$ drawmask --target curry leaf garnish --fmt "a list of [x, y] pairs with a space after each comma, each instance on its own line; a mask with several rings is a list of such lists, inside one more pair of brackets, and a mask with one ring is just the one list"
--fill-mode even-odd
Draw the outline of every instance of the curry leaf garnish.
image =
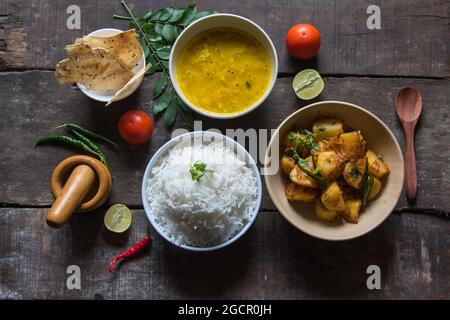
[[191, 164], [189, 172], [190, 172], [192, 180], [197, 182], [205, 175], [212, 175], [213, 171], [213, 170], [207, 168], [207, 164], [201, 161], [197, 161], [193, 164]]
[[288, 135], [288, 139], [293, 142], [297, 144], [301, 143], [301, 139], [299, 134], [294, 132], [290, 132]]
[[142, 18], [136, 18], [124, 0], [121, 3], [127, 12], [129, 16], [114, 15], [114, 19], [129, 20], [129, 28], [135, 28], [140, 40], [141, 45], [147, 62], [153, 64], [145, 75], [152, 75], [158, 72], [162, 73], [156, 82], [153, 90], [154, 110], [155, 115], [164, 111], [164, 121], [167, 126], [173, 126], [178, 114], [189, 127], [193, 129], [193, 117], [192, 112], [189, 108], [185, 108], [183, 101], [177, 95], [170, 82], [169, 67], [168, 61], [172, 47], [176, 39], [184, 28], [194, 21], [202, 17], [216, 13], [212, 11], [197, 12], [196, 5], [192, 4], [186, 7], [178, 8], [164, 8], [154, 11], [147, 11]]
[[301, 133], [297, 132], [290, 132], [288, 135], [288, 139], [293, 142], [297, 145], [300, 145], [313, 151], [318, 151], [319, 149], [318, 145], [315, 142], [315, 134], [305, 129], [301, 129]]
[[302, 130], [304, 131], [302, 131], [305, 136], [306, 145], [312, 150], [315, 151], [319, 151], [319, 147], [318, 146], [315, 142], [315, 134], [305, 129]]
[[353, 167], [352, 166], [350, 173], [350, 174], [353, 178], [357, 179], [361, 174], [358, 169], [359, 168]]

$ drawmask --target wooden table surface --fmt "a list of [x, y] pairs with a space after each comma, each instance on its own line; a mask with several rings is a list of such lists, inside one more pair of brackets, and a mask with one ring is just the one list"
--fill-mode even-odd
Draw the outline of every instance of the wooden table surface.
[[[320, 1], [308, 0], [262, 1], [256, 0], [198, 1], [199, 9], [234, 13], [248, 17], [265, 29], [273, 40], [279, 56], [279, 78], [271, 95], [262, 107], [248, 115], [232, 121], [218, 121], [195, 116], [203, 122], [203, 128], [276, 128], [285, 117], [308, 103], [297, 100], [291, 88], [292, 76], [304, 67], [315, 67], [325, 76], [325, 90], [317, 100], [341, 100], [361, 105], [377, 115], [389, 126], [403, 148], [404, 139], [400, 124], [395, 116], [393, 101], [397, 91], [404, 86], [415, 86], [423, 95], [424, 111], [416, 132], [418, 195], [416, 204], [409, 204], [403, 195], [392, 215], [376, 230], [360, 238], [343, 242], [327, 242], [312, 238], [295, 229], [278, 213], [264, 189], [260, 215], [247, 234], [235, 244], [221, 251], [205, 254], [195, 254], [178, 249], [163, 240], [149, 225], [142, 208], [140, 189], [144, 169], [151, 156], [171, 135], [161, 119], [157, 119], [152, 142], [135, 148], [121, 142], [118, 153], [106, 151], [115, 183], [109, 203], [95, 213], [76, 216], [59, 231], [45, 226], [44, 217], [53, 200], [49, 187], [50, 173], [60, 161], [75, 152], [64, 148], [50, 147], [33, 148], [36, 139], [57, 125], [67, 122], [74, 122], [103, 133], [120, 141], [116, 128], [117, 119], [127, 110], [138, 107], [151, 113], [153, 77], [147, 77], [138, 91], [127, 99], [108, 108], [86, 97], [74, 86], [59, 86], [54, 77], [55, 64], [65, 56], [64, 47], [78, 37], [103, 27], [127, 28], [126, 22], [113, 20], [113, 13], [126, 14], [118, 1], [99, 1], [1, 0], [0, 5], [0, 260], [0, 299], [80, 298], [85, 299], [137, 298], [141, 299], [216, 298], [259, 299], [378, 298], [450, 298], [450, 235], [449, 231], [450, 139], [449, 119], [450, 103], [450, 2], [443, 0], [424, 1], [414, 0], [387, 1], [351, 0]], [[322, 35], [322, 46], [317, 59], [306, 63], [291, 59], [286, 52], [283, 39], [289, 27], [297, 22], [308, 22], [318, 26]], [[124, 237], [113, 237], [103, 228], [104, 209], [115, 203], [124, 203], [135, 210], [132, 229]], [[112, 257], [134, 243], [149, 232], [152, 236], [151, 250], [143, 256], [122, 264], [119, 272], [109, 274], [107, 264]], [[136, 15], [142, 15], [146, 10], [187, 4], [182, 1], [148, 1], [128, 0]], [[66, 28], [67, 6], [77, 4], [81, 9], [81, 30], [70, 30]], [[66, 288], [66, 270], [69, 265], [78, 265], [81, 270], [81, 290]], [[381, 8], [381, 30], [368, 30], [366, 9], [372, 3]], [[366, 285], [368, 265], [378, 265], [381, 270], [381, 290], [368, 290]], [[184, 125], [176, 122], [174, 129]]]

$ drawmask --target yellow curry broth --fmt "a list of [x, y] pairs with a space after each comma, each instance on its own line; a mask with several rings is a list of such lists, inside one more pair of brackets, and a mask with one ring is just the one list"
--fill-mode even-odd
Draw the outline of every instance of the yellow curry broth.
[[182, 51], [177, 66], [177, 81], [186, 98], [194, 105], [209, 112], [216, 113], [234, 113], [242, 111], [250, 107], [263, 96], [269, 84], [271, 72], [270, 64], [267, 52], [259, 42], [248, 34], [229, 28], [217, 28], [200, 34], [193, 38]]

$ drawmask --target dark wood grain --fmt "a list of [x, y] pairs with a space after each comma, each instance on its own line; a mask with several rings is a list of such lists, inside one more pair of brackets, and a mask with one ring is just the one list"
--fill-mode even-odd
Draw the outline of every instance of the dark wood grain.
[[[448, 271], [450, 238], [447, 221], [417, 214], [394, 214], [378, 228], [369, 234], [358, 239], [344, 242], [326, 242], [309, 237], [294, 228], [277, 212], [261, 212], [247, 234], [233, 245], [220, 251], [205, 254], [188, 252], [174, 247], [154, 232], [141, 210], [135, 210], [131, 232], [123, 237], [113, 237], [103, 227], [103, 212], [74, 216], [70, 223], [58, 231], [46, 227], [44, 220], [46, 209], [0, 209], [0, 238], [2, 249], [0, 260], [0, 298], [43, 299], [79, 298], [84, 299], [180, 299], [206, 298], [261, 299], [324, 299], [328, 298], [385, 299], [446, 299], [450, 293], [450, 277]], [[107, 271], [107, 265], [111, 258], [143, 237], [148, 231], [152, 236], [151, 249], [141, 257], [122, 263], [118, 271], [112, 274]], [[381, 268], [381, 290], [369, 291], [366, 286], [366, 267], [374, 264]], [[74, 264], [81, 268], [81, 290], [68, 290], [66, 286], [66, 268]]]
[[[422, 1], [373, 1], [365, 0], [329, 1], [303, 0], [271, 1], [267, 0], [233, 1], [212, 0], [198, 2], [199, 9], [239, 14], [252, 19], [266, 30], [276, 46], [280, 62], [279, 72], [291, 74], [306, 66], [312, 66], [326, 74], [345, 74], [435, 77], [450, 77], [450, 59], [448, 45], [450, 22], [449, 14], [450, 6], [446, 0]], [[126, 22], [113, 20], [113, 13], [124, 14], [119, 1], [102, 0], [98, 1], [76, 1], [81, 10], [81, 30], [69, 30], [66, 26], [66, 8], [74, 2], [69, 0], [59, 1], [43, 0], [34, 2], [31, 6], [28, 1], [4, 0], [0, 4], [0, 69], [54, 69], [56, 62], [65, 56], [64, 46], [71, 43], [76, 38], [97, 29], [106, 27], [127, 28]], [[312, 23], [321, 30], [322, 42], [321, 49], [317, 59], [307, 63], [302, 63], [288, 57], [284, 43], [285, 35], [291, 26], [303, 22]], [[185, 5], [187, 1], [148, 1], [128, 0], [136, 15], [143, 15], [148, 9], [155, 9], [172, 5], [176, 6]], [[372, 4], [379, 4], [381, 11], [381, 30], [370, 30], [366, 27], [367, 7]]]
[[[58, 146], [45, 146], [34, 148], [34, 144], [39, 136], [49, 133], [55, 126], [68, 122], [75, 122], [112, 137], [121, 144], [117, 153], [106, 149], [114, 181], [110, 203], [124, 203], [134, 206], [141, 206], [140, 190], [142, 177], [146, 164], [157, 149], [170, 138], [171, 131], [165, 128], [162, 119], [157, 119], [151, 143], [132, 147], [121, 141], [116, 128], [119, 117], [129, 108], [141, 108], [150, 112], [152, 108], [152, 98], [151, 89], [154, 78], [146, 78], [139, 91], [124, 101], [106, 108], [103, 104], [92, 101], [74, 87], [57, 85], [52, 72], [32, 71], [20, 73], [14, 72], [0, 74], [0, 109], [3, 115], [0, 119], [0, 136], [2, 140], [0, 171], [1, 188], [0, 201], [3, 205], [48, 206], [54, 200], [49, 189], [50, 175], [56, 165], [66, 157], [77, 152]], [[416, 144], [418, 185], [417, 208], [432, 208], [450, 212], [447, 188], [441, 187], [449, 184], [450, 158], [449, 140], [450, 130], [448, 117], [450, 102], [450, 80], [345, 78], [327, 77], [325, 81], [325, 89], [319, 100], [341, 100], [358, 104], [375, 113], [389, 126], [403, 147], [404, 141], [402, 128], [395, 115], [394, 102], [396, 92], [403, 86], [412, 85], [422, 92], [424, 109], [416, 131]], [[275, 128], [290, 114], [307, 103], [297, 99], [291, 88], [291, 78], [280, 78], [267, 102], [257, 110], [244, 117], [227, 121], [220, 121], [198, 117], [202, 121], [202, 129], [219, 128], [224, 134], [228, 128], [256, 129]], [[262, 210], [275, 210], [269, 196], [264, 192]], [[407, 200], [403, 196], [397, 208], [408, 207]]]

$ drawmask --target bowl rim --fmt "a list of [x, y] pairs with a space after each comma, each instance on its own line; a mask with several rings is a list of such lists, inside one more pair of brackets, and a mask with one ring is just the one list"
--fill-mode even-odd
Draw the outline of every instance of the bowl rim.
[[[162, 145], [151, 158], [146, 167], [142, 180], [141, 191], [141, 195], [145, 213], [153, 228], [168, 242], [177, 247], [191, 251], [198, 252], [214, 251], [229, 246], [243, 236], [253, 224], [259, 212], [262, 198], [262, 182], [256, 162], [242, 145], [227, 136], [216, 132], [206, 131], [192, 131], [177, 136], [171, 139]], [[149, 175], [151, 171], [156, 164], [158, 160], [185, 137], [195, 137], [197, 136], [207, 136], [224, 139], [228, 142], [230, 142], [233, 147], [236, 146], [239, 151], [249, 159], [249, 167], [254, 173], [256, 177], [257, 189], [257, 195], [256, 204], [254, 210], [255, 214], [241, 230], [228, 240], [220, 244], [210, 247], [196, 247], [187, 245], [177, 244], [167, 237], [156, 222], [152, 218], [151, 209], [146, 195], [147, 181]]]
[[346, 237], [336, 238], [330, 238], [322, 236], [319, 236], [309, 231], [301, 225], [298, 225], [281, 210], [278, 205], [273, 199], [276, 199], [272, 186], [269, 182], [269, 175], [264, 176], [266, 188], [271, 199], [280, 214], [293, 226], [297, 229], [315, 238], [330, 241], [344, 241], [354, 239], [362, 236], [372, 231], [384, 222], [391, 214], [400, 199], [404, 183], [404, 161], [402, 152], [399, 144], [394, 134], [384, 122], [374, 114], [362, 107], [352, 103], [335, 100], [328, 100], [326, 101], [321, 101], [310, 104], [294, 112], [284, 119], [280, 125], [278, 126], [269, 143], [266, 152], [264, 160], [264, 166], [269, 163], [269, 152], [271, 152], [273, 141], [279, 134], [280, 130], [289, 120], [305, 110], [315, 107], [319, 105], [332, 104], [345, 105], [349, 107], [354, 108], [368, 115], [384, 127], [384, 128], [388, 133], [394, 143], [395, 150], [398, 155], [400, 155], [402, 171], [400, 172], [401, 176], [401, 186], [395, 195], [396, 201], [392, 203], [384, 217], [367, 229]]
[[[103, 102], [109, 102], [110, 100], [114, 95], [106, 95], [89, 91], [83, 86], [77, 83], [76, 84], [77, 86], [83, 94], [96, 101]], [[86, 35], [87, 36], [94, 36], [99, 33], [106, 32], [112, 32], [111, 35], [114, 35], [125, 31], [119, 29], [113, 28], [102, 28], [93, 31]], [[125, 96], [121, 99], [116, 101], [118, 101], [123, 100], [135, 92], [139, 87], [144, 77], [143, 76], [140, 84], [136, 86], [135, 90], [131, 91]], [[146, 61], [144, 51], [142, 50], [143, 55], [141, 61], [143, 61], [143, 65], [142, 69], [146, 68]]]
[[[279, 65], [277, 51], [269, 35], [265, 32], [263, 28], [253, 21], [245, 17], [239, 15], [228, 13], [216, 13], [197, 20], [184, 29], [177, 38], [173, 45], [169, 59], [169, 73], [172, 84], [177, 94], [190, 109], [206, 117], [217, 119], [234, 119], [245, 115], [255, 110], [265, 101], [272, 91], [278, 78], [278, 71]], [[209, 19], [213, 19], [224, 16], [242, 20], [256, 27], [266, 40], [271, 50], [274, 57], [274, 62], [270, 64], [273, 69], [273, 71], [271, 75], [270, 82], [263, 96], [250, 107], [239, 112], [223, 114], [215, 113], [206, 111], [194, 105], [185, 97], [176, 80], [175, 69], [173, 61], [174, 51], [179, 50], [178, 45], [183, 36], [195, 25]]]

